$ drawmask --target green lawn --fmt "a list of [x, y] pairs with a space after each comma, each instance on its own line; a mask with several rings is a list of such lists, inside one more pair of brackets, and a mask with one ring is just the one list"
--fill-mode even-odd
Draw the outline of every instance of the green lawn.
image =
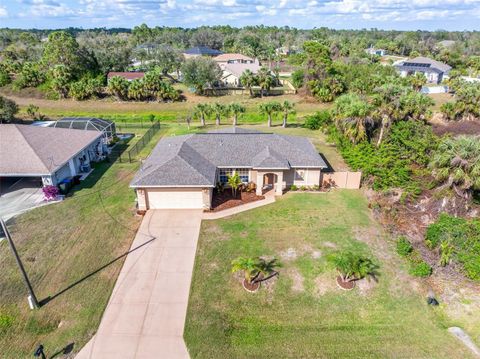
[[[6, 241], [0, 242], [0, 266], [2, 273], [0, 277], [0, 358], [20, 358], [31, 357], [35, 346], [41, 343], [45, 345], [47, 354], [51, 355], [69, 344], [74, 342], [74, 351], [78, 351], [95, 333], [124, 259], [123, 255], [129, 248], [141, 219], [135, 216], [134, 192], [127, 186], [138, 168], [139, 163], [98, 163], [91, 175], [63, 202], [35, 209], [16, 218], [9, 226], [20, 255], [29, 274], [39, 300], [55, 297], [37, 311], [28, 310], [27, 293]], [[168, 127], [163, 127], [140, 154], [144, 158], [160, 137], [170, 131]], [[141, 136], [142, 131], [132, 130]]]
[[[360, 191], [339, 190], [325, 194], [311, 194], [293, 193], [286, 195], [275, 203], [225, 219], [203, 222], [197, 252], [185, 332], [185, 338], [192, 358], [416, 358], [467, 358], [471, 355], [446, 330], [447, 323], [440, 309], [428, 307], [425, 300], [416, 293], [414, 280], [407, 275], [404, 266], [379, 228], [370, 218], [366, 201]], [[337, 288], [334, 281], [336, 274], [326, 260], [328, 254], [341, 248], [372, 255], [380, 266], [379, 284], [362, 281], [352, 292], [344, 292]], [[255, 295], [242, 290], [239, 276], [230, 272], [230, 261], [239, 256], [268, 256], [278, 258], [282, 264], [279, 277], [263, 287]]]

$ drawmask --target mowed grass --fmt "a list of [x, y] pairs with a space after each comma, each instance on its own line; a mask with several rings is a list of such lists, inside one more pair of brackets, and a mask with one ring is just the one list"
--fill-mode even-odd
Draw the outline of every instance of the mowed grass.
[[[34, 349], [40, 343], [44, 344], [48, 357], [73, 342], [75, 353], [91, 338], [97, 328], [124, 260], [124, 254], [128, 251], [141, 219], [135, 215], [134, 191], [128, 185], [140, 163], [104, 163], [97, 164], [92, 173], [65, 201], [32, 210], [16, 218], [9, 227], [39, 300], [51, 297], [50, 301], [37, 310], [29, 310], [27, 300], [27, 291], [6, 241], [0, 243], [0, 343], [0, 358], [22, 358], [31, 357]], [[144, 158], [161, 136], [168, 132], [168, 128], [162, 128], [141, 153]]]
[[[192, 358], [470, 358], [470, 353], [447, 332], [443, 316], [435, 308], [429, 307], [413, 288], [414, 280], [408, 276], [386, 238], [369, 216], [366, 200], [360, 191], [339, 190], [325, 194], [289, 193], [273, 204], [223, 219], [203, 222], [198, 246], [184, 336]], [[351, 292], [341, 291], [335, 284], [336, 272], [325, 258], [333, 252], [345, 249], [371, 255], [380, 266], [379, 283], [363, 281]], [[252, 257], [265, 256], [278, 258], [282, 264], [279, 277], [264, 286], [255, 294], [248, 293], [241, 287], [241, 275], [230, 273], [231, 260], [240, 256]]]
[[194, 106], [199, 103], [212, 103], [217, 102], [225, 104], [236, 102], [243, 104], [248, 110], [240, 119], [245, 123], [257, 123], [263, 121], [263, 117], [259, 113], [259, 105], [264, 102], [275, 101], [283, 102], [287, 100], [296, 104], [297, 117], [302, 117], [322, 109], [329, 108], [332, 104], [324, 104], [313, 101], [308, 101], [297, 95], [291, 95], [273, 96], [261, 98], [251, 98], [247, 95], [230, 95], [215, 97], [199, 96], [185, 92], [186, 101], [169, 103], [149, 102], [117, 101], [112, 98], [99, 100], [77, 101], [70, 99], [52, 100], [30, 97], [25, 97], [9, 93], [5, 95], [15, 101], [20, 107], [19, 117], [29, 118], [26, 112], [27, 107], [31, 104], [38, 106], [41, 114], [53, 119], [70, 116], [84, 116], [120, 119], [136, 122], [142, 119], [146, 120], [149, 115], [155, 115], [159, 120], [172, 122], [184, 120], [187, 115], [192, 115]]

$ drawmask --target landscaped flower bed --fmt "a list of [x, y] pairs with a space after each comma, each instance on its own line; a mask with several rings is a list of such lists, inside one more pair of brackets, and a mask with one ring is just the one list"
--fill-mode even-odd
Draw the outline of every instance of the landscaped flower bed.
[[215, 189], [213, 195], [211, 212], [216, 212], [248, 203], [264, 199], [266, 197], [256, 195], [255, 192], [248, 192], [244, 191], [238, 192], [236, 196], [234, 197], [230, 189], [226, 189], [222, 192], [220, 192]]

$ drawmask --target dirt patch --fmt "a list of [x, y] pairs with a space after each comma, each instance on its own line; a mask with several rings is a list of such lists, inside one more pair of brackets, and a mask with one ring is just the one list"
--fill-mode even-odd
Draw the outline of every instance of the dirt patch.
[[336, 290], [335, 277], [336, 276], [331, 273], [323, 273], [323, 274], [315, 278], [314, 283], [315, 285], [314, 290], [314, 294], [316, 297], [320, 297], [324, 295], [329, 292]]
[[357, 288], [360, 294], [364, 296], [365, 296], [371, 293], [373, 289], [377, 286], [378, 283], [375, 280], [371, 279], [364, 278], [364, 279], [359, 280], [356, 282]]
[[289, 261], [293, 260], [297, 258], [297, 251], [293, 248], [289, 247], [287, 250], [280, 252], [280, 257], [285, 261]]
[[214, 222], [209, 222], [208, 225], [202, 228], [202, 232], [206, 234], [206, 238], [215, 240], [226, 240], [230, 238], [221, 228], [219, 225]]
[[212, 207], [211, 212], [217, 212], [226, 209], [231, 208], [248, 203], [253, 202], [264, 199], [264, 196], [258, 196], [253, 192], [240, 192], [234, 197], [231, 190], [226, 190], [220, 193], [215, 190], [213, 195], [212, 202]]
[[298, 270], [299, 269], [293, 268], [289, 268], [286, 272], [286, 273], [292, 280], [292, 286], [291, 288], [293, 292], [302, 292], [305, 290], [304, 285], [304, 278]]
[[460, 135], [476, 135], [480, 134], [480, 120], [474, 120], [470, 121], [454, 121], [433, 123], [432, 126], [433, 131], [436, 135], [441, 136], [446, 134], [450, 134], [455, 136]]
[[326, 241], [327, 242], [323, 242], [322, 245], [323, 246], [329, 248], [336, 249], [338, 246], [334, 243]]
[[313, 259], [317, 259], [321, 257], [322, 256], [322, 252], [320, 251], [313, 251], [311, 254], [311, 255]]

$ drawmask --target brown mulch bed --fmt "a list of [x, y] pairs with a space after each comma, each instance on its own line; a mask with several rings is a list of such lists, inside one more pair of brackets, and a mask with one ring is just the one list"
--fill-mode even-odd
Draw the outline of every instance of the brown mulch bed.
[[220, 193], [214, 190], [212, 201], [212, 208], [209, 212], [217, 212], [226, 209], [235, 207], [244, 204], [264, 199], [266, 196], [258, 196], [253, 192], [238, 192], [236, 197], [234, 198], [230, 189], [227, 189]]
[[336, 281], [338, 286], [342, 289], [347, 290], [351, 290], [355, 287], [355, 283], [354, 281], [344, 282], [340, 276], [337, 276]]

